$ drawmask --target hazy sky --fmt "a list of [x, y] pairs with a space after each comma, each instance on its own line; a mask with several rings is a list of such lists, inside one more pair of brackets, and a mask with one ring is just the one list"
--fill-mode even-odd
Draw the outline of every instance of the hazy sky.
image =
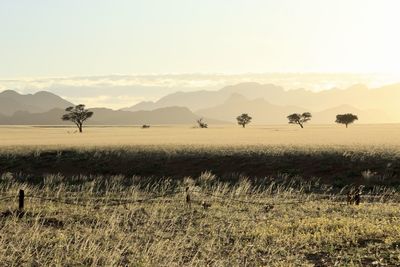
[[400, 23], [400, 1], [394, 0], [213, 0], [42, 0], [35, 1], [22, 0], [0, 0], [0, 78], [51, 76], [71, 76], [146, 73], [190, 73], [295, 72], [381, 72], [400, 74], [400, 37], [398, 30]]

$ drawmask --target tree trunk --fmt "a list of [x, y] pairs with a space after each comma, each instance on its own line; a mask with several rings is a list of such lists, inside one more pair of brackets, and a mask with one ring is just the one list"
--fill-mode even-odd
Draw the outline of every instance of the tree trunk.
[[81, 134], [82, 132], [82, 124], [80, 124], [78, 125], [79, 131]]
[[346, 124], [346, 128], [348, 128], [348, 124], [346, 122], [345, 126]]
[[245, 124], [242, 124], [243, 128], [245, 128]]
[[303, 123], [299, 123], [300, 127], [303, 128], [304, 128], [302, 124]]

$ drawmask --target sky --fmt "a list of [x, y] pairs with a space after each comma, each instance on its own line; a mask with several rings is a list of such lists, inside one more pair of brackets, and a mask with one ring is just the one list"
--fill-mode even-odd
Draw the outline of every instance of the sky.
[[0, 80], [21, 77], [61, 77], [121, 74], [196, 73], [244, 73], [299, 72], [379, 73], [400, 73], [400, 37], [398, 33], [400, 1], [393, 0], [185, 0], [39, 0], [0, 0]]
[[400, 37], [398, 33], [400, 1], [392, 0], [179, 0], [0, 0], [0, 91], [10, 89], [23, 93], [32, 93], [42, 90], [51, 91], [76, 103], [85, 103], [89, 106], [104, 106], [119, 108], [133, 105], [141, 101], [156, 100], [165, 95], [177, 91], [216, 90], [228, 85], [244, 82], [274, 83], [288, 89], [324, 90], [336, 87], [343, 88], [360, 82], [372, 87], [400, 81]]

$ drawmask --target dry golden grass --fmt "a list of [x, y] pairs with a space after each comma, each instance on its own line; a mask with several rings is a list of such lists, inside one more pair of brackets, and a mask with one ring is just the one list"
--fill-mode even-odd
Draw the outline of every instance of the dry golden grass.
[[[371, 193], [386, 194], [385, 202], [363, 203], [359, 206], [348, 206], [343, 199], [320, 199], [323, 194], [341, 194], [330, 185], [323, 185], [317, 179], [301, 184], [302, 176], [295, 183], [290, 177], [281, 184], [275, 175], [261, 181], [263, 185], [252, 183], [252, 178], [239, 177], [238, 183], [225, 183], [208, 172], [195, 179], [190, 178], [173, 180], [131, 176], [131, 172], [155, 173], [154, 168], [164, 173], [165, 167], [183, 169], [191, 162], [194, 168], [213, 163], [217, 169], [226, 160], [221, 172], [230, 171], [234, 167], [228, 163], [237, 157], [237, 165], [265, 172], [260, 166], [271, 164], [270, 169], [280, 165], [279, 173], [293, 171], [291, 158], [304, 157], [301, 163], [326, 162], [317, 166], [319, 171], [332, 172], [331, 166], [344, 168], [348, 162], [362, 166], [354, 175], [373, 167], [383, 166], [382, 172], [373, 175], [379, 182], [387, 176], [397, 181], [398, 156], [400, 141], [400, 125], [353, 125], [347, 129], [339, 125], [321, 126], [308, 124], [304, 130], [291, 125], [277, 126], [251, 126], [245, 129], [237, 126], [223, 126], [206, 129], [195, 129], [190, 126], [153, 127], [146, 129], [135, 127], [88, 127], [83, 134], [74, 133], [75, 128], [45, 127], [0, 127], [0, 159], [5, 171], [12, 170], [14, 174], [7, 173], [0, 176], [0, 198], [9, 195], [15, 196], [20, 188], [25, 189], [28, 196], [56, 199], [81, 204], [74, 205], [27, 197], [25, 215], [21, 218], [7, 211], [15, 211], [17, 198], [0, 201], [0, 244], [0, 266], [335, 266], [400, 266], [400, 236], [398, 200], [399, 195], [395, 188], [372, 187]], [[175, 194], [139, 203], [130, 202], [171, 191]], [[190, 185], [192, 203], [190, 207], [184, 202], [184, 189]], [[72, 170], [83, 170], [94, 175], [86, 177], [80, 174], [67, 174]], [[127, 204], [111, 206], [121, 198], [127, 200]], [[116, 176], [100, 175], [104, 172], [124, 174]], [[207, 210], [202, 207], [202, 201], [212, 205]], [[59, 175], [44, 175], [50, 172]], [[247, 203], [238, 200], [263, 204]]]
[[139, 127], [86, 127], [83, 134], [75, 133], [76, 128], [56, 127], [6, 126], [0, 127], [0, 146], [32, 145], [69, 146], [108, 146], [143, 145], [226, 145], [230, 146], [247, 145], [352, 145], [400, 146], [400, 125], [396, 124], [368, 125], [352, 125], [347, 129], [341, 125], [315, 125], [309, 124], [303, 129], [295, 125], [257, 126], [251, 125], [244, 129], [236, 125], [228, 126], [211, 126], [207, 129], [199, 129], [189, 125], [185, 126], [153, 126], [147, 130]]
[[[400, 233], [398, 204], [388, 201], [384, 203], [364, 203], [359, 206], [349, 206], [340, 201], [318, 200], [318, 195], [303, 194], [306, 185], [298, 187], [281, 187], [274, 184], [262, 191], [251, 186], [245, 178], [235, 186], [217, 182], [212, 175], [206, 173], [195, 182], [188, 178], [181, 186], [171, 187], [168, 180], [161, 184], [151, 185], [144, 189], [134, 186], [125, 186], [120, 183], [121, 177], [113, 177], [106, 185], [102, 176], [75, 187], [64, 183], [66, 178], [58, 176], [48, 176], [43, 187], [38, 187], [19, 183], [16, 178], [3, 174], [0, 189], [3, 194], [16, 195], [19, 188], [24, 188], [27, 195], [81, 202], [83, 205], [69, 205], [37, 199], [27, 199], [25, 216], [21, 218], [11, 215], [3, 215], [0, 219], [0, 261], [2, 266], [237, 266], [397, 266], [400, 262]], [[172, 190], [183, 191], [186, 186], [190, 186], [192, 203], [190, 207], [184, 203], [184, 193], [179, 193], [145, 202], [111, 206], [115, 198], [134, 200], [141, 199], [157, 194], [164, 194]], [[16, 205], [16, 199], [0, 203], [1, 210], [13, 210]], [[201, 205], [203, 200], [212, 206], [205, 210]], [[236, 200], [265, 203], [261, 205], [240, 202]], [[271, 210], [265, 205], [273, 205]]]

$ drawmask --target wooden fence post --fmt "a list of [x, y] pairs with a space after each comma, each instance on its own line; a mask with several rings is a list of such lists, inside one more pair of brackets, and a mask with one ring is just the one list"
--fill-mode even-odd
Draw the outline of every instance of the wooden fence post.
[[19, 194], [19, 210], [22, 211], [24, 210], [24, 196], [25, 198], [24, 190], [20, 189]]
[[185, 189], [186, 193], [185, 195], [186, 205], [189, 207], [191, 207], [191, 200], [189, 191], [189, 187], [186, 187], [186, 191]]

